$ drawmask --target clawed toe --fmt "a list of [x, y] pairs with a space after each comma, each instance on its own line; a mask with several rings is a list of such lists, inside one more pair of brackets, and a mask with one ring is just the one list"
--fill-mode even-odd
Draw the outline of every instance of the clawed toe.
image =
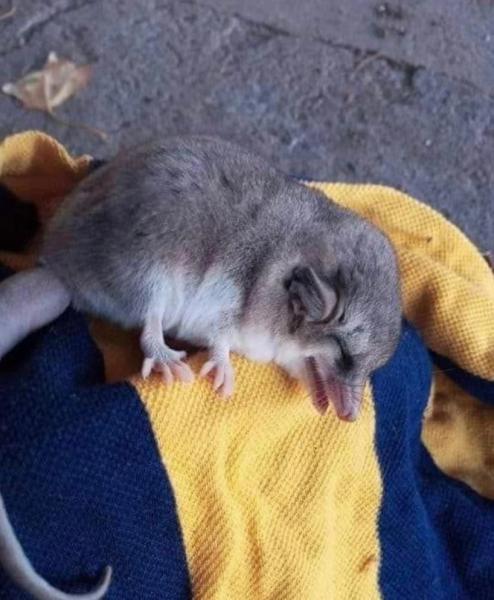
[[233, 369], [229, 361], [223, 362], [218, 362], [214, 360], [208, 360], [203, 366], [200, 372], [200, 377], [205, 377], [214, 372], [213, 381], [213, 389], [225, 397], [229, 397], [233, 394], [234, 384], [234, 378]]
[[192, 370], [189, 365], [181, 360], [171, 363], [170, 368], [174, 377], [178, 380], [183, 382], [188, 383], [192, 382], [195, 378], [194, 374]]
[[144, 358], [141, 369], [141, 374], [142, 378], [147, 379], [151, 373], [153, 369], [154, 364], [154, 360], [150, 358]]
[[[168, 384], [172, 384], [175, 380], [187, 383], [194, 381], [194, 374], [191, 368], [184, 362], [181, 359], [174, 357], [169, 360], [164, 361], [159, 359], [149, 358], [145, 358], [142, 365], [141, 372], [142, 377], [146, 379], [153, 371], [161, 374], [164, 380]], [[176, 354], [183, 358], [186, 353], [181, 352]]]

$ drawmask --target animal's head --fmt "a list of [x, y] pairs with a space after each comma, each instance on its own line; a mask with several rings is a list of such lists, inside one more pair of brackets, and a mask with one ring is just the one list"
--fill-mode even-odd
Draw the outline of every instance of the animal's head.
[[401, 329], [401, 308], [398, 269], [394, 252], [387, 238], [367, 223], [349, 222], [346, 234], [343, 230], [338, 237], [344, 243], [330, 248], [324, 260], [307, 258], [291, 270], [284, 282], [288, 320], [288, 334], [298, 357], [291, 366], [308, 385], [314, 405], [319, 412], [325, 413], [331, 400], [339, 417], [350, 422], [358, 416], [365, 383], [371, 373], [386, 363], [396, 349]]

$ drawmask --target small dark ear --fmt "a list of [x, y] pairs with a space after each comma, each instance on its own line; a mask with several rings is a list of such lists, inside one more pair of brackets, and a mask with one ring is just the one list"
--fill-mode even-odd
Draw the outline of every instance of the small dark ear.
[[313, 268], [305, 266], [298, 266], [293, 269], [291, 277], [287, 283], [290, 304], [294, 315], [299, 324], [302, 320], [309, 322], [328, 322], [336, 312], [338, 304], [338, 295], [337, 291], [333, 285], [319, 276]]

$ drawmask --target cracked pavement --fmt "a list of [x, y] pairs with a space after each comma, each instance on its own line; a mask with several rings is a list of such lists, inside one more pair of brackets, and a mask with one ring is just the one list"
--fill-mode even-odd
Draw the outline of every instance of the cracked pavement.
[[[249, 0], [104, 0], [13, 0], [17, 12], [0, 22], [0, 85], [43, 65], [50, 50], [77, 62], [94, 64], [93, 78], [87, 88], [56, 111], [61, 118], [99, 128], [110, 134], [107, 144], [82, 129], [61, 125], [40, 112], [23, 110], [15, 100], [0, 93], [0, 136], [30, 128], [42, 129], [58, 138], [72, 150], [108, 158], [120, 147], [148, 138], [158, 132], [168, 135], [188, 132], [216, 134], [232, 139], [260, 152], [285, 171], [304, 178], [389, 184], [424, 200], [455, 222], [484, 250], [494, 249], [494, 79], [494, 4], [476, 0], [422, 0], [415, 2], [352, 0]], [[12, 6], [8, 1], [0, 0], [0, 15]]]

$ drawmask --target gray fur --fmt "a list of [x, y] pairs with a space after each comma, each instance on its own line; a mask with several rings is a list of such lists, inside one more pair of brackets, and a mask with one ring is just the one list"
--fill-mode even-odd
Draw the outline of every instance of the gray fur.
[[[214, 387], [229, 396], [233, 389], [233, 372], [228, 355], [233, 350], [256, 360], [273, 361], [307, 383], [316, 409], [325, 413], [330, 397], [340, 419], [356, 419], [366, 378], [389, 359], [397, 343], [402, 325], [398, 273], [394, 252], [387, 238], [368, 222], [266, 165], [265, 161], [229, 143], [199, 136], [154, 142], [124, 153], [86, 178], [66, 200], [53, 219], [45, 236], [40, 269], [11, 278], [0, 285], [0, 317], [7, 323], [2, 332], [0, 356], [27, 333], [59, 315], [70, 299], [75, 307], [126, 326], [142, 328], [143, 377], [157, 369], [169, 383], [175, 378], [189, 381], [194, 376], [180, 353], [166, 346], [163, 332], [210, 348], [210, 357], [200, 374], [214, 372]], [[26, 587], [35, 575], [26, 561], [22, 562], [25, 573], [16, 573], [16, 580]], [[0, 560], [8, 568], [13, 559], [7, 547]], [[38, 282], [37, 295], [30, 290]], [[15, 299], [23, 299], [18, 311]]]
[[[143, 327], [153, 319], [168, 333], [212, 348], [222, 346], [261, 360], [273, 360], [304, 379], [304, 359], [314, 356], [324, 379], [337, 379], [347, 389], [360, 390], [366, 377], [389, 358], [399, 338], [401, 315], [398, 273], [395, 255], [387, 238], [369, 223], [267, 165], [265, 161], [232, 144], [208, 137], [180, 137], [146, 144], [123, 154], [85, 179], [65, 201], [48, 228], [42, 254], [42, 263], [67, 289], [75, 307], [130, 327]], [[308, 268], [327, 289], [324, 298], [338, 299], [337, 313], [321, 322], [307, 318], [312, 307], [302, 305], [318, 291], [300, 292], [300, 282], [290, 287], [295, 268]], [[169, 354], [160, 333], [147, 326], [146, 345], [153, 348], [152, 365], [157, 368]]]

